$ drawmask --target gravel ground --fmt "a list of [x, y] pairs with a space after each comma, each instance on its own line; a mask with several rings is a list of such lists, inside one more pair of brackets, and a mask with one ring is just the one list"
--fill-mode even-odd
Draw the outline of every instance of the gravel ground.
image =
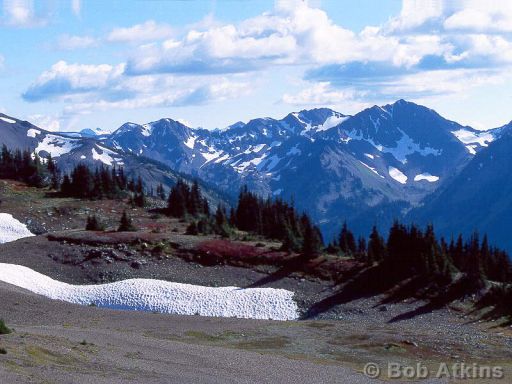
[[[332, 306], [306, 321], [281, 323], [245, 320], [171, 316], [147, 313], [125, 312], [74, 306], [41, 298], [5, 285], [0, 285], [3, 299], [0, 303], [0, 314], [17, 330], [15, 334], [0, 339], [0, 344], [5, 343], [8, 352], [1, 365], [5, 377], [22, 372], [35, 380], [55, 382], [136, 382], [145, 376], [145, 382], [288, 382], [305, 382], [304, 377], [318, 377], [320, 382], [369, 382], [359, 373], [366, 362], [375, 362], [383, 366], [390, 362], [409, 364], [424, 362], [434, 366], [440, 362], [474, 362], [485, 364], [491, 362], [509, 367], [512, 356], [512, 334], [509, 329], [493, 328], [493, 323], [480, 323], [462, 313], [448, 308], [392, 320], [423, 307], [423, 302], [405, 301], [382, 305], [382, 297], [359, 298]], [[203, 266], [185, 261], [178, 257], [153, 257], [122, 245], [114, 247], [95, 247], [48, 240], [46, 236], [37, 236], [0, 246], [0, 261], [24, 265], [59, 280], [71, 283], [96, 283], [134, 277], [156, 278], [178, 282], [215, 286], [248, 286], [263, 282], [267, 286], [292, 290], [304, 312], [312, 305], [336, 295], [338, 288], [322, 281], [290, 277], [274, 280], [264, 273], [248, 269], [229, 266]], [[31, 366], [45, 363], [47, 370], [37, 371]], [[28, 382], [14, 377], [8, 382]], [[65, 375], [70, 370], [77, 373], [70, 376]], [[101, 255], [97, 257], [90, 257], [91, 252]], [[187, 356], [190, 363], [181, 360]], [[79, 344], [84, 339], [87, 345]]]

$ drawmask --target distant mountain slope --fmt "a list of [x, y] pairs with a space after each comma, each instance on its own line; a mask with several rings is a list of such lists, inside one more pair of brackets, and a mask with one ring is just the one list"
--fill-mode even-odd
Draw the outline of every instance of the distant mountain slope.
[[449, 236], [453, 233], [463, 232], [466, 236], [477, 229], [488, 234], [492, 243], [512, 251], [512, 238], [511, 234], [512, 222], [512, 134], [510, 130], [512, 123], [502, 128], [503, 133], [500, 138], [476, 155], [464, 169], [450, 180], [437, 192], [426, 200], [423, 206], [411, 211], [407, 218], [422, 223], [433, 222], [436, 228], [440, 233]]
[[[404, 100], [400, 100], [392, 104], [368, 108], [352, 116], [324, 108], [293, 112], [281, 119], [259, 118], [246, 122], [238, 122], [226, 128], [212, 131], [192, 128], [168, 118], [145, 124], [126, 123], [109, 135], [99, 131], [59, 134], [45, 131], [26, 123], [4, 116], [15, 123], [0, 120], [0, 129], [6, 133], [0, 140], [32, 148], [42, 155], [51, 152], [64, 170], [77, 162], [92, 164], [124, 165], [128, 170], [141, 168], [151, 159], [161, 166], [165, 165], [176, 172], [199, 178], [234, 198], [242, 185], [247, 184], [250, 189], [264, 196], [272, 196], [294, 201], [299, 209], [307, 210], [321, 226], [328, 238], [335, 233], [344, 219], [358, 233], [367, 233], [373, 224], [388, 225], [394, 217], [401, 216], [459, 172], [475, 155], [509, 130], [506, 126], [490, 131], [479, 131], [446, 119], [433, 110]], [[148, 180], [159, 181], [164, 177], [153, 176]]]
[[[51, 153], [61, 171], [68, 173], [79, 163], [85, 164], [93, 168], [102, 165], [123, 167], [127, 175], [135, 177], [141, 176], [148, 188], [155, 187], [160, 183], [168, 187], [174, 185], [179, 177], [191, 180], [188, 176], [177, 172], [167, 165], [146, 157], [138, 156], [111, 148], [106, 145], [99, 140], [102, 136], [89, 137], [74, 133], [67, 133], [49, 132], [30, 123], [0, 113], [0, 145], [4, 144], [11, 149], [32, 150], [44, 159]], [[220, 201], [226, 201], [226, 197], [217, 189], [202, 183], [205, 196], [215, 204]]]
[[169, 118], [142, 125], [127, 123], [102, 141], [107, 146], [124, 152], [156, 159], [181, 172], [197, 176], [234, 195], [244, 183], [259, 194], [292, 199], [302, 209], [308, 210], [323, 226], [326, 234], [330, 236], [345, 218], [354, 227], [364, 232], [374, 223], [385, 219], [385, 224], [404, 209], [415, 204], [442, 184], [447, 177], [459, 171], [474, 154], [495, 138], [491, 133], [478, 131], [443, 118], [433, 110], [400, 99], [396, 103], [380, 107], [373, 107], [351, 116], [325, 108], [290, 113], [282, 119], [262, 118], [254, 119], [246, 123], [238, 122], [225, 129], [212, 131], [190, 128]]

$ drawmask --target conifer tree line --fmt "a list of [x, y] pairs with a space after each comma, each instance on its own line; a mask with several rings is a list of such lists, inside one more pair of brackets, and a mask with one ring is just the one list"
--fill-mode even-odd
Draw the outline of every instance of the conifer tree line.
[[180, 179], [170, 192], [167, 211], [170, 216], [181, 218], [189, 215], [198, 219], [193, 221], [188, 228], [188, 234], [201, 234], [216, 233], [227, 237], [234, 228], [267, 238], [282, 241], [284, 250], [302, 252], [310, 257], [319, 253], [323, 246], [322, 236], [318, 228], [313, 225], [308, 215], [304, 214], [300, 215], [293, 206], [279, 199], [264, 199], [249, 191], [247, 187], [242, 187], [236, 208], [232, 208], [228, 214], [226, 207], [220, 205], [216, 208], [215, 214], [211, 215], [207, 200], [202, 195], [197, 181], [190, 187]]
[[17, 149], [13, 151], [9, 150], [6, 145], [3, 145], [0, 154], [0, 178], [11, 179], [26, 182], [28, 185], [40, 188], [45, 186], [48, 184], [51, 172], [48, 171], [48, 167], [44, 165], [38, 155], [27, 150], [23, 151]]
[[77, 164], [69, 176], [65, 174], [59, 186], [60, 192], [62, 196], [86, 199], [112, 199], [123, 198], [129, 195], [132, 203], [137, 206], [143, 207], [145, 203], [145, 187], [140, 176], [136, 181], [134, 178], [128, 179], [125, 174], [123, 168], [111, 167], [110, 169], [102, 165], [94, 170], [83, 164]]
[[328, 251], [351, 257], [370, 264], [377, 262], [384, 268], [387, 276], [399, 279], [416, 275], [431, 276], [444, 276], [449, 277], [451, 273], [459, 271], [474, 279], [486, 279], [502, 282], [512, 282], [512, 267], [508, 254], [503, 250], [490, 246], [486, 234], [480, 241], [480, 236], [476, 232], [465, 241], [461, 234], [455, 239], [451, 239], [449, 243], [443, 238], [438, 239], [435, 234], [434, 227], [430, 225], [423, 231], [417, 226], [413, 224], [408, 226], [395, 221], [389, 232], [387, 241], [380, 234], [375, 226], [372, 230], [367, 243], [363, 237], [357, 241], [345, 223], [342, 228], [339, 237], [329, 244]]

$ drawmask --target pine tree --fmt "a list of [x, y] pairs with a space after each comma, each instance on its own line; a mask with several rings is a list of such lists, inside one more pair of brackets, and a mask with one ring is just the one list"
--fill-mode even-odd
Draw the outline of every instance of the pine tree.
[[86, 229], [88, 231], [104, 231], [105, 229], [104, 225], [99, 220], [96, 215], [91, 215], [93, 216], [88, 216], [87, 220]]
[[319, 255], [322, 241], [318, 236], [319, 234], [315, 227], [311, 223], [309, 217], [304, 213], [301, 218], [301, 224], [303, 228], [303, 238], [302, 253], [304, 258], [309, 259], [315, 258]]
[[133, 224], [132, 220], [128, 215], [126, 211], [124, 211], [122, 216], [120, 220], [120, 224], [118, 230], [118, 232], [133, 232], [137, 230], [135, 226]]
[[356, 245], [355, 238], [352, 232], [348, 229], [346, 221], [344, 222], [340, 233], [339, 240], [338, 244], [341, 251], [346, 255], [354, 255], [356, 252]]
[[173, 217], [179, 218], [183, 218], [187, 212], [186, 199], [186, 193], [188, 189], [181, 180], [178, 180], [177, 184], [171, 189], [170, 194], [168, 200], [168, 214]]
[[381, 236], [378, 231], [376, 226], [373, 226], [368, 245], [368, 260], [370, 263], [382, 261], [384, 259], [386, 250], [383, 238]]

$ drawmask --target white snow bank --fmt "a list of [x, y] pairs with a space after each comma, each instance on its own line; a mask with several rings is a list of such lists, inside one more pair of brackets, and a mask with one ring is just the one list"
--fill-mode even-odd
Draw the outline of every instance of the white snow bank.
[[33, 236], [33, 234], [27, 229], [26, 225], [22, 223], [15, 219], [12, 215], [4, 213], [0, 213], [0, 244], [17, 240], [23, 238]]
[[45, 151], [55, 158], [68, 153], [74, 149], [80, 146], [79, 140], [62, 137], [50, 134], [47, 134], [35, 149], [35, 153], [39, 154], [41, 151]]
[[493, 142], [496, 139], [492, 133], [484, 131], [482, 132], [474, 132], [464, 129], [460, 129], [456, 131], [452, 131], [453, 135], [464, 144], [478, 144], [483, 147], [487, 147], [489, 143]]
[[388, 169], [389, 174], [393, 179], [402, 184], [406, 184], [408, 177], [398, 169], [394, 167], [390, 166]]
[[37, 135], [41, 134], [41, 131], [36, 129], [29, 129], [27, 132], [27, 137], [36, 138], [36, 134]]
[[436, 182], [440, 179], [438, 178], [440, 177], [432, 175], [429, 173], [421, 173], [423, 174], [419, 174], [414, 177], [414, 181], [418, 181], [425, 180], [432, 183], [432, 182]]
[[20, 287], [49, 298], [77, 304], [87, 305], [94, 304], [100, 307], [119, 309], [139, 310], [184, 315], [196, 315], [218, 317], [230, 317], [260, 319], [287, 320], [293, 320], [298, 318], [298, 309], [293, 297], [293, 292], [281, 289], [265, 288], [242, 289], [235, 287], [228, 287], [216, 288], [182, 284], [150, 279], [133, 279], [102, 285], [72, 285], [54, 280], [49, 277], [24, 266], [0, 263], [0, 281]]
[[0, 120], [4, 120], [2, 121], [6, 122], [10, 124], [12, 124], [16, 123], [16, 121], [12, 119], [5, 117], [0, 117]]

